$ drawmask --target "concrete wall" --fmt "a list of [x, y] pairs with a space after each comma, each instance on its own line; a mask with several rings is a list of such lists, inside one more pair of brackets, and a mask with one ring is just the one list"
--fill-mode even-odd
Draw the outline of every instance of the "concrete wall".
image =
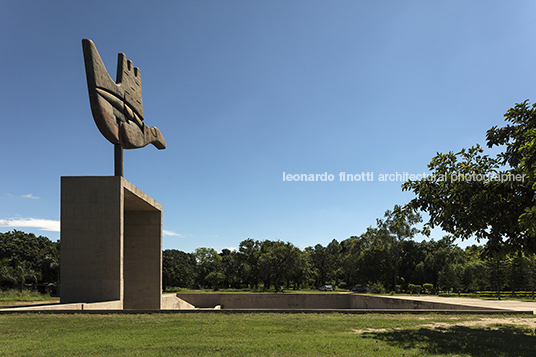
[[353, 294], [316, 293], [310, 294], [273, 294], [223, 293], [219, 294], [215, 293], [186, 294], [178, 293], [177, 297], [191, 304], [197, 308], [213, 308], [218, 305], [223, 309], [383, 309], [399, 309], [450, 310], [490, 310], [490, 308], [432, 302], [409, 300], [378, 296]]
[[408, 309], [415, 310], [413, 309], [424, 310], [492, 310], [491, 308], [485, 307], [480, 307], [438, 302], [413, 300], [390, 297], [367, 295], [352, 294], [353, 298], [351, 302], [350, 308], [357, 309]]
[[123, 233], [123, 193], [120, 177], [61, 177], [61, 263], [60, 267], [61, 289], [61, 303], [86, 302], [92, 302], [114, 300], [123, 300], [123, 269], [122, 265], [123, 245], [122, 239]]
[[263, 308], [278, 309], [317, 309], [321, 308], [344, 309], [350, 308], [350, 304], [349, 295], [343, 294], [258, 294], [240, 293], [234, 294], [230, 293], [184, 294], [180, 293], [176, 295], [181, 299], [193, 305], [197, 308], [213, 308], [217, 305], [221, 305], [221, 309], [238, 309], [242, 308], [247, 309]]
[[161, 309], [168, 309], [172, 310], [177, 309], [195, 309], [195, 306], [194, 306], [183, 300], [178, 298], [175, 294], [166, 294], [161, 296], [163, 297], [162, 298]]
[[124, 259], [124, 309], [160, 309], [162, 287], [161, 289], [162, 278], [161, 277], [162, 243], [160, 232], [162, 225], [162, 216], [160, 212], [129, 211], [125, 210]]
[[162, 219], [162, 206], [122, 177], [107, 176], [103, 177], [61, 177], [61, 303], [120, 301], [120, 308], [131, 309], [161, 309]]

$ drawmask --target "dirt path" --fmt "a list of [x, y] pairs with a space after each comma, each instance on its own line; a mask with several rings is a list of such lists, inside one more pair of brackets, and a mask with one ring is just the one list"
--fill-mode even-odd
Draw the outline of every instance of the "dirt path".
[[[417, 325], [415, 327], [423, 328], [427, 328], [439, 330], [445, 330], [450, 327], [456, 326], [461, 327], [487, 327], [491, 329], [498, 329], [499, 327], [494, 325], [501, 325], [505, 324], [534, 329], [534, 333], [536, 334], [536, 317], [484, 317], [477, 320], [467, 321], [437, 322], [428, 323]], [[403, 328], [385, 328], [375, 329], [370, 328], [366, 329], [353, 329], [352, 332], [360, 334], [364, 333], [383, 332], [401, 330]]]

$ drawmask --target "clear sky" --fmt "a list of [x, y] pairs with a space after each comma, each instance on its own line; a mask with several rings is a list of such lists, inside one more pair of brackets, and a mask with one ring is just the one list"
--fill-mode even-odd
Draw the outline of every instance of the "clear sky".
[[[0, 118], [1, 122], [0, 233], [16, 229], [59, 240], [60, 176], [113, 176], [113, 147], [99, 132], [90, 113], [81, 42], [83, 38], [93, 39], [112, 78], [115, 78], [117, 55], [121, 51], [141, 70], [145, 123], [160, 128], [168, 147], [161, 152], [152, 146], [125, 152], [124, 177], [164, 206], [164, 247], [191, 252], [197, 247], [232, 248], [246, 238], [290, 241], [301, 249], [361, 234], [395, 204], [406, 204], [413, 196], [400, 190], [402, 181], [379, 181], [379, 174], [422, 174], [436, 152], [448, 152], [485, 142], [485, 131], [494, 125], [502, 125], [504, 112], [518, 102], [536, 97], [536, 3], [532, 1], [263, 1], [4, 1], [0, 2]], [[298, 182], [283, 181], [283, 174], [333, 174], [334, 181]], [[339, 182], [339, 173], [369, 174], [373, 181]]]

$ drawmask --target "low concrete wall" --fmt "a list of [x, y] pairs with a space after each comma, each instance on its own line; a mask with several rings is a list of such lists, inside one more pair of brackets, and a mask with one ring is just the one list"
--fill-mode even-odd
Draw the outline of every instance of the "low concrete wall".
[[212, 293], [184, 294], [178, 293], [178, 298], [198, 308], [213, 308], [220, 304], [222, 309], [333, 309], [364, 309], [433, 310], [491, 310], [488, 308], [444, 303], [410, 300], [379, 296], [352, 294], [321, 293], [305, 294], [268, 294], [230, 293]]
[[195, 306], [177, 297], [176, 295], [172, 294], [165, 294], [167, 295], [162, 295], [161, 308], [162, 309], [166, 310], [173, 309], [195, 309]]
[[118, 300], [113, 301], [100, 302], [92, 303], [83, 303], [82, 306], [82, 310], [119, 310], [123, 309], [123, 305], [122, 301]]
[[230, 293], [216, 293], [182, 294], [180, 293], [176, 295], [181, 299], [193, 305], [197, 308], [213, 308], [217, 305], [220, 305], [222, 309], [251, 309], [260, 308], [283, 309], [319, 309], [323, 308], [342, 309], [346, 309], [351, 308], [350, 301], [351, 295], [345, 294], [270, 294]]
[[424, 310], [493, 310], [492, 308], [486, 307], [471, 306], [449, 303], [444, 303], [428, 301], [411, 300], [394, 297], [390, 297], [367, 295], [354, 295], [349, 295], [354, 297], [351, 302], [351, 309], [401, 309]]
[[[279, 310], [288, 312], [321, 310], [337, 310], [341, 312], [364, 311], [407, 311], [453, 311], [493, 313], [498, 312], [508, 312], [508, 309], [495, 308], [429, 301], [425, 301], [393, 297], [353, 294], [322, 293], [304, 294], [267, 294], [229, 293], [212, 293], [184, 294], [180, 293], [176, 295], [170, 294], [163, 295], [161, 301], [161, 309], [170, 312], [200, 312], [204, 309], [217, 309], [241, 311], [270, 310], [275, 311]], [[137, 311], [139, 310], [124, 310], [120, 300], [106, 302], [57, 304], [30, 306], [16, 308], [1, 309], [0, 313], [18, 312], [55, 311], [61, 311], [116, 312]], [[143, 310], [148, 312], [161, 310]]]

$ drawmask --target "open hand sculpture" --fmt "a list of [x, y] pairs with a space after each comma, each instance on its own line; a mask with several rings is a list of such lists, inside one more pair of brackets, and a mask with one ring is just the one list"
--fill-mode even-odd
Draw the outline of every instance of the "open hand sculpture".
[[102, 135], [113, 144], [118, 144], [127, 149], [140, 148], [152, 143], [157, 149], [165, 149], [166, 145], [163, 137], [158, 128], [146, 126], [144, 122], [141, 83], [141, 75], [139, 69], [133, 66], [132, 61], [128, 60], [125, 54], [119, 53], [118, 58], [117, 77], [115, 82], [111, 79], [93, 42], [87, 38], [82, 41], [88, 88], [91, 108], [94, 120]]

